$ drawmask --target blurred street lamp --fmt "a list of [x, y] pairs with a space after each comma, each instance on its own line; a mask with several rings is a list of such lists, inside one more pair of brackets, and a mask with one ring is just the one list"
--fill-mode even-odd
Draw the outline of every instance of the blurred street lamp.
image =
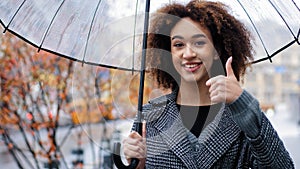
[[110, 146], [110, 142], [108, 138], [103, 138], [101, 142], [100, 151], [100, 169], [111, 169], [113, 168], [113, 164], [112, 157], [110, 152], [111, 152]]
[[76, 159], [72, 161], [73, 168], [76, 169], [82, 169], [83, 167], [84, 162], [83, 158], [84, 150], [83, 151], [81, 144], [82, 146], [82, 140], [81, 138], [82, 134], [80, 131], [78, 134], [78, 141], [77, 145], [78, 145], [76, 149], [72, 149], [71, 153], [74, 155], [76, 155]]
[[59, 169], [60, 167], [59, 168], [60, 164], [59, 166], [60, 162], [57, 160], [55, 160], [50, 162], [44, 163], [44, 168], [47, 169]]

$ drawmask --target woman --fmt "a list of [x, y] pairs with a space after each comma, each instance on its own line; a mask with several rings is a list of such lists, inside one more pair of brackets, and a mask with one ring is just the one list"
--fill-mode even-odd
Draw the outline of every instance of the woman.
[[249, 62], [253, 60], [252, 47], [250, 41], [250, 33], [245, 29], [244, 25], [227, 12], [226, 7], [222, 3], [203, 1], [192, 1], [185, 6], [177, 4], [168, 5], [158, 10], [152, 22], [148, 39], [148, 53], [147, 57], [152, 74], [159, 86], [173, 91], [169, 94], [152, 100], [143, 107], [143, 116], [147, 123], [143, 130], [143, 137], [136, 132], [132, 132], [123, 142], [123, 150], [127, 158], [140, 158], [139, 168], [252, 168], [294, 168], [293, 162], [278, 135], [264, 114], [260, 109], [258, 101], [239, 85], [241, 81]]

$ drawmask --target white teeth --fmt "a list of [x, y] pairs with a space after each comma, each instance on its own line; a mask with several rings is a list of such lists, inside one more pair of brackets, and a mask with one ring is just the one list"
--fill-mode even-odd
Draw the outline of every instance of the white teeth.
[[184, 66], [187, 68], [193, 68], [199, 65], [200, 64], [185, 64]]
[[185, 67], [189, 68], [193, 68], [197, 66], [197, 64], [191, 64], [189, 65], [185, 65]]

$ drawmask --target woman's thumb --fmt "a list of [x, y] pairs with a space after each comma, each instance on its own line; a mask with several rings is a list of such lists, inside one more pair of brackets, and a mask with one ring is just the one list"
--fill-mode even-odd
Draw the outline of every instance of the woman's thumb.
[[232, 57], [233, 56], [229, 57], [226, 63], [226, 72], [227, 76], [226, 74], [227, 77], [233, 77], [231, 76], [235, 77], [234, 72], [232, 68]]

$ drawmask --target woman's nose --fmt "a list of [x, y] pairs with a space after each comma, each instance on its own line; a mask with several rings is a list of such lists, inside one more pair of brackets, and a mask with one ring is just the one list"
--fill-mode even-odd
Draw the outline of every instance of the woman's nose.
[[194, 51], [190, 46], [186, 46], [186, 47], [183, 54], [183, 58], [187, 59], [196, 57], [196, 53]]

